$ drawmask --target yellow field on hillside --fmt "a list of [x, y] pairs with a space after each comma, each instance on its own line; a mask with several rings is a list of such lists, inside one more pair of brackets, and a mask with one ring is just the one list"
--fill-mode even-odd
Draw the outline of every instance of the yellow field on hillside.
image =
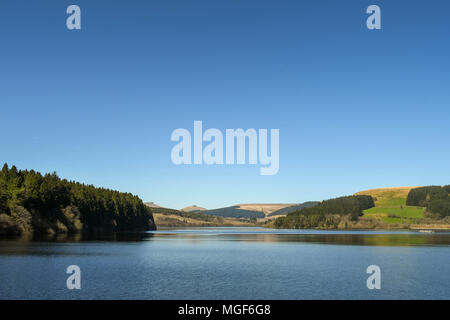
[[416, 187], [391, 187], [387, 188], [380, 188], [367, 190], [356, 193], [355, 195], [369, 195], [373, 197], [376, 205], [378, 207], [402, 206], [406, 205], [406, 199], [408, 194], [411, 189], [418, 188]]

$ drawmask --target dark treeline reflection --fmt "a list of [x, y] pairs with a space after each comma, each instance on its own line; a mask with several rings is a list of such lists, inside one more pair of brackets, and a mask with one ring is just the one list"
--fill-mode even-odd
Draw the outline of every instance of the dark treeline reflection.
[[93, 241], [128, 242], [148, 240], [152, 238], [153, 234], [149, 233], [135, 232], [131, 232], [129, 233], [97, 233], [99, 234], [91, 233], [63, 234], [45, 235], [28, 235], [4, 236], [0, 236], [0, 244], [2, 240], [3, 241], [8, 242], [12, 241], [27, 242], [72, 242]]

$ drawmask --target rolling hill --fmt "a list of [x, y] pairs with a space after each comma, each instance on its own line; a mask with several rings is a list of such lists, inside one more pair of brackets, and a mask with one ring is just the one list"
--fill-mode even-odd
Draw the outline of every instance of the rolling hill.
[[220, 208], [211, 210], [203, 211], [204, 214], [210, 215], [226, 217], [243, 218], [252, 218], [261, 219], [274, 216], [281, 215], [285, 215], [291, 212], [299, 210], [305, 207], [310, 207], [315, 205], [319, 202], [304, 202], [306, 203], [296, 204], [289, 203], [279, 204], [240, 204], [228, 207]]
[[208, 210], [202, 207], [195, 205], [189, 206], [179, 210], [164, 208], [152, 202], [147, 202], [146, 205], [154, 210], [152, 210], [155, 214], [176, 215], [186, 217], [185, 213], [198, 213], [203, 215], [237, 219], [263, 219], [278, 216], [285, 215], [292, 212], [297, 211], [303, 208], [314, 206], [320, 202], [312, 201], [302, 203], [270, 203], [266, 204], [262, 203], [251, 203], [239, 204], [227, 207]]
[[208, 210], [202, 207], [200, 207], [196, 205], [191, 205], [193, 206], [190, 206], [180, 209], [180, 211], [187, 212], [202, 212]]
[[239, 226], [256, 226], [245, 219], [233, 218], [226, 218], [219, 216], [208, 215], [198, 211], [194, 211], [190, 212], [159, 207], [160, 208], [152, 208], [152, 211], [155, 223], [157, 227], [196, 227]]

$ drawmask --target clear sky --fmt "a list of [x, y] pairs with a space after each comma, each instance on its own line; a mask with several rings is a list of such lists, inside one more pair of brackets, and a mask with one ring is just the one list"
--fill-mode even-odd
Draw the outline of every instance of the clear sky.
[[[0, 8], [0, 160], [24, 169], [33, 169], [43, 172], [57, 171], [60, 177], [137, 194], [145, 201], [153, 201], [164, 206], [178, 208], [193, 204], [210, 208], [249, 202], [280, 203], [327, 199], [375, 187], [450, 184], [450, 2], [446, 0], [344, 1], [228, 0], [94, 1], [74, 0], [43, 1], [1, 0]], [[202, 120], [204, 128], [255, 128], [280, 129], [280, 169], [276, 176], [260, 176], [258, 166], [175, 166], [170, 159], [172, 131], [177, 128], [193, 129], [193, 120]], [[66, 27], [66, 7], [71, 4], [80, 5], [82, 13], [82, 31], [69, 31]], [[366, 28], [366, 8], [372, 4], [380, 5], [382, 12], [382, 29], [371, 31]]]

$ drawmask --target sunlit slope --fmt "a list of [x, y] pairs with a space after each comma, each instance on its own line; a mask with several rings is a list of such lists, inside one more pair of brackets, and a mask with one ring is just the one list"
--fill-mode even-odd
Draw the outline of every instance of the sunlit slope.
[[406, 205], [406, 199], [408, 194], [410, 190], [418, 187], [391, 187], [389, 188], [380, 188], [367, 190], [356, 193], [355, 195], [369, 195], [373, 197], [375, 201], [375, 205], [383, 207], [394, 206], [402, 206]]
[[424, 218], [424, 212], [425, 208], [419, 207], [406, 206], [406, 199], [410, 190], [417, 187], [393, 187], [389, 188], [382, 188], [367, 190], [356, 193], [356, 195], [369, 195], [373, 197], [375, 201], [375, 207], [363, 211], [365, 217], [381, 220], [387, 223], [413, 223], [420, 219]]

